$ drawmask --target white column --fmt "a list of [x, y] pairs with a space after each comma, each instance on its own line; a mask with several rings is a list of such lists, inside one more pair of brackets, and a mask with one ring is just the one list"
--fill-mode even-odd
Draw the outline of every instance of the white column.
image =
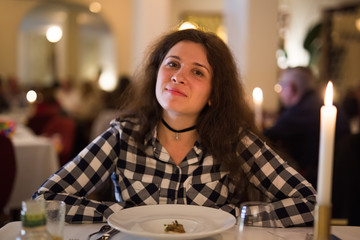
[[224, 12], [226, 26], [228, 34], [228, 43], [233, 52], [238, 64], [246, 92], [251, 102], [252, 91], [255, 87], [259, 87], [263, 90], [264, 104], [264, 108], [272, 111], [277, 109], [278, 98], [272, 87], [277, 81], [277, 68], [275, 55], [277, 48], [278, 41], [277, 24], [277, 20], [278, 0], [225, 0], [225, 5]]
[[169, 29], [169, 25], [170, 7], [171, 1], [165, 0], [134, 0], [133, 3], [134, 4], [132, 36], [133, 38], [132, 61], [132, 65], [131, 67], [133, 72], [139, 66], [150, 43], [157, 39], [158, 37]]

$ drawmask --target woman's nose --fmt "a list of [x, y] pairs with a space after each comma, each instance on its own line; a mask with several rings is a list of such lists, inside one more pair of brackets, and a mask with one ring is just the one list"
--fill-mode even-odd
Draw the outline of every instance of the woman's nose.
[[171, 79], [173, 83], [185, 84], [184, 83], [184, 81], [182, 76], [179, 76], [179, 74], [172, 76]]

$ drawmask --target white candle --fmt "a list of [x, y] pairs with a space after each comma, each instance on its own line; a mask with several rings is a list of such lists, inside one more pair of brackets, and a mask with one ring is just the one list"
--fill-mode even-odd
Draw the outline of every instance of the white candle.
[[317, 205], [331, 205], [332, 187], [333, 158], [334, 148], [334, 143], [335, 129], [337, 110], [335, 106], [333, 106], [333, 86], [331, 80], [327, 86], [325, 97], [325, 105], [321, 107], [320, 128], [320, 137], [319, 154], [318, 177], [317, 186], [318, 196]]
[[263, 97], [263, 93], [260, 87], [255, 87], [252, 93], [253, 97], [254, 106], [255, 122], [257, 126], [261, 129], [262, 127], [262, 109]]

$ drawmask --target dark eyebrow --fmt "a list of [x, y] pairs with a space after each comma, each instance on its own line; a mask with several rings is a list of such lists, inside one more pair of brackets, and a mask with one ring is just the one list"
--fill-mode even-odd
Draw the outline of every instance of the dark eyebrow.
[[210, 73], [210, 70], [205, 66], [199, 63], [197, 63], [195, 62], [194, 64], [205, 69]]
[[[210, 73], [210, 71], [206, 66], [196, 62], [194, 62], [194, 65], [201, 67], [205, 69]], [[172, 57], [170, 58], [174, 58], [180, 60], [181, 60], [180, 57], [172, 55], [171, 55], [167, 57], [166, 58], [166, 59]]]
[[167, 57], [163, 59], [165, 60], [169, 58], [174, 58], [178, 60], [180, 60], [180, 57], [172, 55], [169, 55], [171, 56], [167, 56]]

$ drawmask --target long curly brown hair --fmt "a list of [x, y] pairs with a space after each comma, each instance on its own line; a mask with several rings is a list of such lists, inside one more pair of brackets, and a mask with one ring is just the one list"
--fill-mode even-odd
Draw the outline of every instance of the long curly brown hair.
[[121, 108], [121, 117], [137, 116], [140, 122], [140, 132], [139, 141], [143, 141], [145, 135], [151, 131], [161, 119], [162, 115], [162, 109], [156, 98], [155, 91], [158, 70], [164, 58], [170, 49], [176, 44], [181, 41], [190, 41], [201, 44], [205, 47], [208, 61], [213, 70], [211, 100], [211, 106], [206, 105], [197, 119], [196, 128], [200, 137], [200, 142], [211, 155], [219, 162], [230, 171], [230, 175], [240, 189], [244, 189], [246, 184], [243, 177], [243, 173], [240, 167], [242, 157], [237, 154], [239, 150], [244, 148], [240, 140], [243, 133], [248, 130], [258, 132], [254, 124], [253, 115], [246, 101], [241, 81], [234, 58], [229, 48], [219, 37], [212, 33], [193, 29], [178, 31], [173, 31], [165, 35], [150, 48], [145, 63], [134, 78], [132, 91], [128, 92], [127, 97]]

